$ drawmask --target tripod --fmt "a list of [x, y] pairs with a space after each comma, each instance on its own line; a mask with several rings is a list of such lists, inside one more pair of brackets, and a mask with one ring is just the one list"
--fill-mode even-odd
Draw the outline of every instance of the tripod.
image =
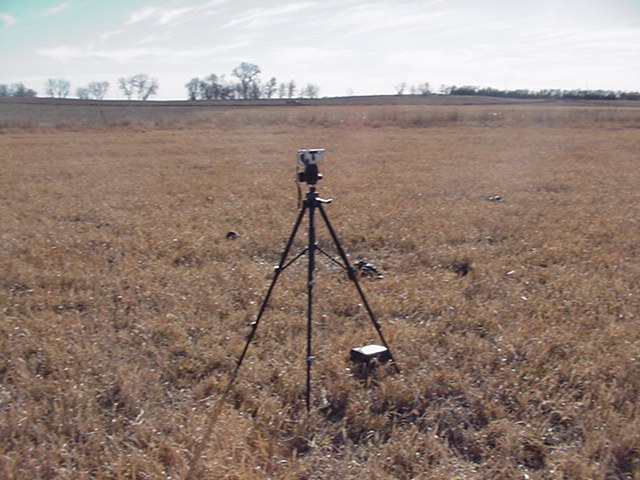
[[[394, 361], [381, 329], [359, 283], [356, 271], [351, 265], [333, 227], [330, 222], [323, 206], [333, 200], [320, 198], [316, 190], [316, 182], [323, 176], [318, 173], [317, 165], [312, 164], [306, 167], [304, 174], [300, 174], [301, 181], [307, 182], [309, 189], [306, 196], [278, 264], [275, 268], [275, 273], [255, 320], [251, 325], [251, 329], [241, 355], [237, 363], [232, 379], [235, 379], [265, 311], [277, 281], [281, 273], [298, 259], [306, 254], [308, 259], [307, 280], [307, 310], [306, 373], [306, 409], [310, 411], [311, 401], [311, 369], [314, 358], [312, 348], [313, 320], [313, 296], [315, 283], [314, 278], [316, 251], [321, 253], [346, 270], [349, 279], [354, 283], [361, 300], [380, 339], [386, 350], [386, 358], [392, 362], [398, 373], [400, 369]], [[320, 212], [336, 248], [342, 263], [332, 257], [320, 248], [316, 241], [315, 217], [316, 209]], [[308, 213], [308, 244], [300, 253], [287, 262], [290, 251], [296, 235], [306, 213]]]

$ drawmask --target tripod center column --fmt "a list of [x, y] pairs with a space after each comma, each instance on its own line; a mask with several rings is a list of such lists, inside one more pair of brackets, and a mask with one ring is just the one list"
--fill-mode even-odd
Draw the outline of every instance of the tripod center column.
[[313, 318], [313, 288], [315, 284], [314, 278], [316, 241], [315, 228], [315, 209], [317, 205], [317, 193], [315, 189], [315, 185], [309, 185], [309, 191], [306, 198], [309, 215], [308, 244], [308, 264], [307, 287], [307, 295], [308, 299], [307, 308], [307, 359], [306, 402], [307, 410], [310, 410], [311, 400], [311, 368], [314, 358], [312, 348]]

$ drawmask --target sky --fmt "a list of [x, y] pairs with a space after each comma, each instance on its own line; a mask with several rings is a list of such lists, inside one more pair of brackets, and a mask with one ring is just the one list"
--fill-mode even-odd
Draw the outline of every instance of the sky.
[[435, 92], [443, 85], [471, 85], [501, 89], [572, 89], [640, 91], [640, 0], [208, 0], [0, 0], [0, 85], [21, 82], [44, 96], [45, 80], [62, 78], [71, 82], [73, 97], [77, 88], [94, 81], [108, 81], [111, 86], [106, 98], [124, 98], [117, 86], [117, 79], [143, 73], [157, 79], [160, 87], [156, 99], [187, 99], [186, 82], [214, 73], [232, 79], [231, 71], [243, 62], [259, 65], [263, 82], [275, 77], [279, 83], [294, 80], [299, 87], [309, 84], [318, 85], [320, 96], [395, 94], [398, 84], [417, 85], [427, 82]]

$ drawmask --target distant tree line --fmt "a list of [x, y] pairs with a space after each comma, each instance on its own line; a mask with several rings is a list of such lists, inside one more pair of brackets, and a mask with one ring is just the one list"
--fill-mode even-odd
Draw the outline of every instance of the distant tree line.
[[[230, 80], [226, 76], [213, 73], [203, 78], [192, 78], [186, 85], [188, 100], [243, 99], [269, 99], [277, 97], [281, 99], [306, 98], [317, 98], [320, 90], [318, 86], [310, 83], [299, 90], [295, 81], [279, 82], [273, 77], [263, 82], [260, 77], [261, 70], [257, 65], [244, 62], [232, 70]], [[640, 92], [634, 92], [603, 90], [567, 90], [555, 89], [533, 90], [525, 89], [501, 90], [490, 87], [441, 85], [437, 93], [444, 95], [457, 95], [482, 96], [523, 99], [571, 99], [594, 100], [640, 100]], [[157, 95], [159, 87], [158, 81], [145, 74], [139, 74], [118, 79], [118, 88], [127, 99], [147, 100]], [[100, 100], [104, 99], [110, 87], [109, 82], [90, 82], [87, 86], [76, 88], [76, 98]], [[54, 98], [67, 98], [71, 91], [71, 83], [64, 79], [48, 79], [45, 83], [45, 95]], [[0, 97], [37, 97], [37, 92], [20, 83], [10, 85], [0, 84]], [[413, 86], [403, 82], [395, 86], [396, 95], [429, 95], [435, 93], [428, 81]]]
[[[202, 78], [193, 78], [186, 84], [188, 100], [238, 99], [248, 99], [295, 98], [317, 98], [319, 94], [319, 86], [310, 83], [299, 90], [295, 80], [279, 83], [275, 77], [263, 82], [260, 77], [261, 70], [257, 65], [244, 62], [232, 70], [231, 74], [232, 78], [228, 79], [224, 74], [220, 75], [214, 73]], [[118, 79], [118, 87], [122, 94], [129, 100], [133, 99], [146, 100], [157, 95], [159, 87], [158, 81], [145, 74], [139, 74]], [[104, 82], [91, 82], [86, 86], [76, 88], [76, 98], [83, 99], [103, 100], [110, 87], [109, 82]], [[64, 79], [47, 79], [44, 86], [45, 96], [53, 98], [67, 98], [71, 92], [71, 83]], [[0, 97], [37, 97], [37, 92], [26, 87], [21, 82], [10, 86], [0, 84]]]
[[[554, 89], [532, 90], [525, 89], [507, 90], [501, 90], [490, 87], [466, 86], [453, 86], [441, 85], [439, 89], [438, 93], [442, 95], [457, 95], [480, 96], [525, 99], [573, 99], [596, 100], [640, 100], [640, 92], [611, 91], [607, 90], [568, 90]], [[414, 86], [409, 86], [405, 81], [395, 86], [396, 94], [401, 95], [407, 94], [414, 95], [427, 95], [435, 93], [431, 88], [429, 83], [425, 82]]]
[[443, 86], [440, 93], [454, 95], [471, 95], [495, 97], [525, 99], [571, 99], [594, 100], [640, 100], [640, 92], [632, 92], [601, 90], [588, 90], [584, 89], [576, 90], [547, 89], [539, 90], [518, 89], [514, 90], [500, 90], [489, 87], [465, 86], [460, 87], [456, 86], [449, 87]]
[[0, 97], [36, 97], [37, 93], [35, 90], [28, 88], [22, 83], [17, 83], [10, 85], [0, 84]]
[[[132, 76], [119, 79], [118, 85], [124, 96], [128, 99], [136, 98], [140, 100], [147, 100], [151, 97], [157, 94], [159, 86], [157, 80], [145, 74], [138, 74]], [[102, 82], [91, 82], [85, 87], [80, 87], [76, 89], [76, 96], [80, 99], [87, 99], [102, 100], [106, 95], [110, 87], [109, 82], [104, 81]], [[45, 96], [53, 98], [67, 98], [71, 91], [71, 84], [68, 80], [62, 79], [47, 79], [44, 86]], [[0, 97], [37, 97], [37, 91], [25, 87], [23, 83], [17, 83], [9, 86], [4, 84], [0, 84]]]
[[211, 74], [203, 78], [192, 78], [185, 86], [187, 90], [187, 96], [189, 100], [241, 99], [270, 99], [276, 96], [280, 98], [317, 98], [319, 94], [319, 87], [309, 83], [299, 91], [294, 80], [279, 83], [275, 77], [271, 77], [268, 81], [264, 82], [260, 79], [261, 70], [257, 65], [243, 62], [231, 71], [234, 79], [228, 80], [225, 75]]
[[403, 95], [407, 93], [411, 95], [428, 95], [433, 93], [429, 82], [424, 82], [420, 84], [416, 85], [409, 86], [405, 81], [395, 86], [396, 94], [399, 95]]

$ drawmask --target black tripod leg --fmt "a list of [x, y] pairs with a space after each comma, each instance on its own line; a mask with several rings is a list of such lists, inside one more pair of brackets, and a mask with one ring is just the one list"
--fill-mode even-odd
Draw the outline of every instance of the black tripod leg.
[[399, 374], [400, 370], [394, 359], [390, 349], [385, 339], [381, 329], [381, 325], [377, 321], [375, 316], [369, 304], [359, 283], [355, 270], [351, 265], [340, 243], [336, 233], [332, 226], [326, 213], [321, 203], [319, 203], [318, 206], [322, 216], [333, 240], [339, 255], [344, 263], [347, 269], [349, 279], [354, 283], [365, 308], [370, 318], [372, 323], [375, 328], [382, 343], [386, 349], [397, 373]]
[[278, 278], [283, 269], [290, 250], [308, 205], [307, 207], [306, 201], [299, 213], [294, 225], [293, 229], [282, 254], [278, 265], [275, 269], [274, 276], [262, 303], [255, 321], [251, 323], [252, 329], [249, 334], [245, 345], [232, 376], [232, 381], [236, 377], [239, 370], [247, 353], [249, 346], [252, 341], [261, 319], [265, 311], [274, 288]]

